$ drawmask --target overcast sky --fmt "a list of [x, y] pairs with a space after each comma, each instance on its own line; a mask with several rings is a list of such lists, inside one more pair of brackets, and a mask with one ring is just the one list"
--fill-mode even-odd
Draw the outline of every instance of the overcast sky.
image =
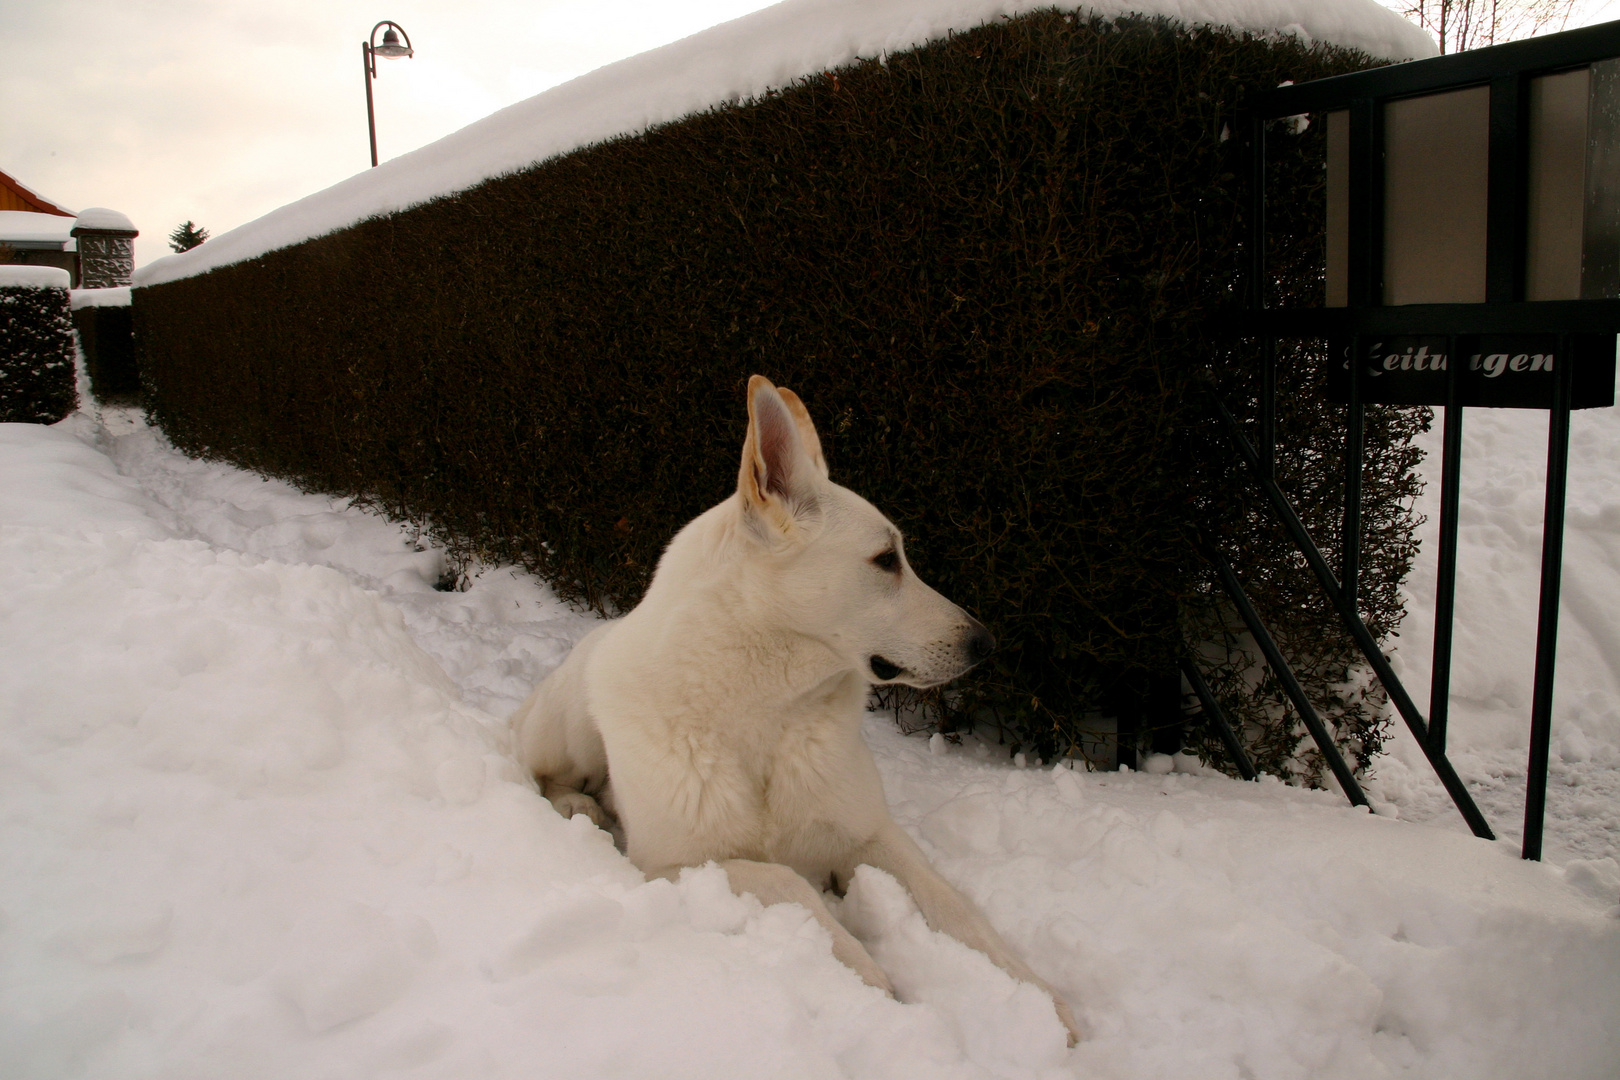
[[[412, 59], [381, 61], [375, 88], [379, 154], [385, 160], [417, 148], [503, 107], [596, 68], [769, 5], [765, 0], [0, 0], [0, 169], [68, 210], [105, 206], [127, 213], [142, 232], [135, 245], [138, 266], [168, 253], [167, 233], [188, 218], [218, 234], [369, 167], [360, 41], [384, 17], [403, 25], [418, 53]], [[1591, 0], [1583, 22], [1620, 17], [1620, 0]]]
[[141, 232], [135, 246], [138, 266], [170, 252], [165, 237], [188, 218], [218, 234], [370, 166], [360, 42], [385, 17], [404, 27], [417, 51], [413, 59], [379, 60], [375, 89], [379, 156], [385, 160], [415, 149], [488, 114], [595, 68], [770, 5], [766, 0], [0, 0], [0, 170], [70, 211], [101, 205], [127, 213]]

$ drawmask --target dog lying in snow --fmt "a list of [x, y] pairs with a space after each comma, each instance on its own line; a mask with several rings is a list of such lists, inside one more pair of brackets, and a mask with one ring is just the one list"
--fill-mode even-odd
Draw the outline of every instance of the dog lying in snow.
[[993, 638], [980, 623], [922, 582], [907, 565], [899, 530], [865, 500], [831, 481], [814, 425], [798, 396], [756, 375], [748, 383], [748, 425], [736, 494], [690, 522], [667, 546], [643, 601], [625, 617], [594, 629], [512, 717], [519, 754], [559, 813], [606, 821], [604, 805], [620, 819], [630, 860], [649, 876], [675, 877], [683, 867], [718, 862], [737, 893], [752, 893], [763, 903], [800, 902], [828, 930], [835, 955], [871, 985], [893, 992], [889, 980], [860, 943], [831, 916], [820, 890], [843, 888], [861, 863], [889, 872], [909, 891], [929, 925], [982, 952], [1012, 976], [1048, 991], [1073, 1044], [1077, 1027], [1067, 1006], [1004, 942], [977, 908], [943, 879], [888, 813], [879, 775], [859, 731], [871, 684], [940, 685], [966, 672], [994, 649]]

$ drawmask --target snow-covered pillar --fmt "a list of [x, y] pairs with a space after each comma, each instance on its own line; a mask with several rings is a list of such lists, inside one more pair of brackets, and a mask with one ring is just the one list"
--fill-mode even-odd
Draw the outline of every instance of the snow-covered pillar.
[[76, 239], [80, 265], [79, 282], [81, 288], [113, 288], [129, 286], [133, 270], [133, 239], [139, 234], [128, 217], [116, 211], [100, 207], [84, 210], [70, 234]]

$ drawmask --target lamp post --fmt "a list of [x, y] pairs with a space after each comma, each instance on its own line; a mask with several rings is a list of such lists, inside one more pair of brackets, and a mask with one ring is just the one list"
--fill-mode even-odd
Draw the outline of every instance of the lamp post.
[[[410, 58], [414, 53], [407, 33], [397, 24], [385, 19], [374, 26], [367, 41], [362, 43], [368, 124], [372, 167], [378, 166], [377, 143], [375, 129], [372, 83], [376, 76], [376, 57], [381, 56], [389, 59]], [[377, 31], [386, 27], [380, 46], [376, 42]], [[405, 41], [401, 45], [401, 35]]]

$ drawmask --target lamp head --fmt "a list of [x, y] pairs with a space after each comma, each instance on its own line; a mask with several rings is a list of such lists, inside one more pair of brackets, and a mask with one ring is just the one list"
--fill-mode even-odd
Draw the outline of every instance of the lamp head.
[[414, 51], [409, 45], [401, 44], [399, 36], [394, 27], [390, 26], [384, 32], [381, 44], [372, 48], [375, 55], [390, 59], [413, 56]]

